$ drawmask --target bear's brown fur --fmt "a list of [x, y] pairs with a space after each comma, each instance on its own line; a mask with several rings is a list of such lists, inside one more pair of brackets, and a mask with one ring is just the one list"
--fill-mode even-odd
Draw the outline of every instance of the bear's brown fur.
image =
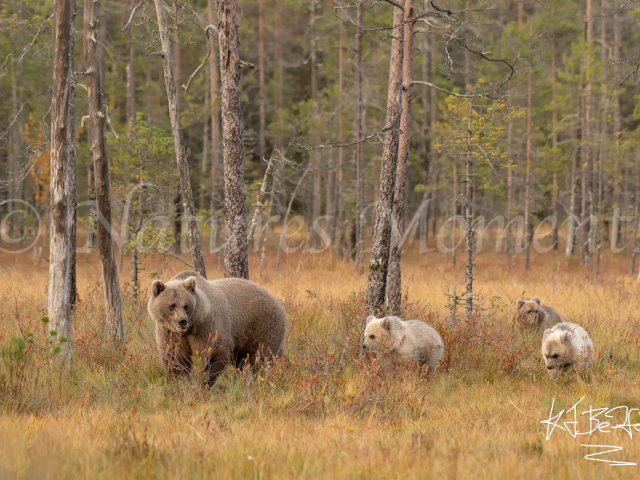
[[516, 320], [524, 327], [531, 327], [535, 328], [546, 329], [563, 321], [560, 315], [552, 308], [542, 304], [540, 299], [537, 297], [527, 301], [522, 299], [517, 300], [516, 305]]
[[156, 325], [156, 340], [166, 371], [175, 375], [189, 373], [193, 367], [192, 358], [196, 354], [203, 360], [204, 370], [211, 385], [229, 362], [239, 368], [245, 361], [252, 366], [259, 360], [271, 359], [283, 355], [286, 329], [286, 315], [279, 301], [264, 288], [248, 280], [233, 278], [209, 281], [194, 272], [182, 272], [165, 283], [154, 279], [148, 304], [148, 310]]

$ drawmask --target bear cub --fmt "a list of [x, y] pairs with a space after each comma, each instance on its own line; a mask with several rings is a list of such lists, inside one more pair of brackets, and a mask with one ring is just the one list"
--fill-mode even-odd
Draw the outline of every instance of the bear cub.
[[542, 341], [542, 355], [549, 374], [552, 378], [556, 378], [561, 372], [566, 372], [571, 366], [580, 367], [588, 367], [593, 362], [594, 350], [593, 344], [588, 334], [582, 327], [572, 323], [564, 322], [555, 325], [553, 328], [545, 330]]
[[283, 355], [286, 330], [286, 314], [279, 301], [264, 288], [248, 280], [231, 278], [209, 281], [194, 272], [182, 272], [165, 283], [159, 280], [153, 280], [148, 306], [149, 313], [156, 325], [156, 343], [166, 371], [172, 375], [189, 374], [193, 367], [192, 357], [197, 356], [202, 359], [205, 373], [211, 385], [228, 363], [240, 368], [246, 362], [250, 367], [260, 361], [269, 360]]
[[549, 328], [558, 323], [562, 322], [562, 319], [558, 313], [552, 308], [541, 304], [541, 300], [537, 297], [527, 301], [520, 299], [516, 301], [516, 319], [525, 327], [529, 327], [545, 329]]
[[369, 316], [366, 320], [366, 325], [364, 335], [363, 349], [370, 351], [379, 356], [386, 352], [390, 354], [396, 363], [409, 362], [414, 362], [428, 366], [429, 372], [433, 372], [443, 356], [445, 351], [442, 339], [436, 330], [424, 322], [417, 320], [404, 321], [397, 317], [391, 316], [379, 319], [374, 316]]

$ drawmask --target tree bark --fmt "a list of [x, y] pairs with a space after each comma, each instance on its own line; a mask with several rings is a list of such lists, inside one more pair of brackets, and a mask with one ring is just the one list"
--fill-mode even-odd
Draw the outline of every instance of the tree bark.
[[[557, 75], [556, 70], [556, 50], [555, 35], [551, 41], [552, 95], [552, 141], [553, 155], [557, 155], [556, 151], [558, 142], [557, 129], [557, 109], [556, 86], [556, 79]], [[552, 209], [554, 221], [552, 230], [553, 250], [558, 250], [558, 199], [558, 187], [557, 172], [553, 171]]]
[[412, 125], [413, 44], [413, 32], [415, 23], [411, 21], [413, 17], [413, 0], [405, 0], [404, 5], [403, 64], [402, 78], [403, 88], [402, 103], [401, 130], [398, 148], [398, 154], [395, 189], [393, 197], [393, 206], [389, 264], [389, 275], [387, 289], [387, 311], [392, 315], [400, 315], [402, 310], [401, 293], [401, 268], [402, 238], [404, 227], [404, 216], [410, 136]]
[[220, 50], [220, 59], [222, 94], [222, 116], [225, 200], [225, 277], [249, 278], [246, 225], [243, 156], [243, 123], [240, 99], [240, 65], [238, 31], [235, 0], [218, 0], [217, 9], [219, 22], [218, 31], [218, 39]]
[[[338, 148], [338, 161], [336, 181], [336, 208], [337, 212], [335, 224], [335, 233], [332, 242], [337, 245], [339, 251], [344, 230], [343, 224], [344, 196], [343, 197], [344, 179], [344, 148]], [[338, 79], [338, 141], [342, 146], [344, 137], [343, 126], [343, 97], [344, 79], [343, 75], [344, 67], [344, 25], [341, 21], [339, 24]], [[343, 252], [338, 251], [339, 256]], [[332, 256], [335, 260], [336, 255]]]
[[75, 30], [76, 6], [76, 0], [71, 0], [70, 38], [69, 57], [69, 91], [68, 95], [69, 101], [68, 128], [68, 175], [69, 181], [68, 204], [69, 258], [69, 304], [72, 311], [75, 309], [77, 298], [76, 271], [76, 249], [77, 215], [77, 190], [76, 167], [76, 148], [75, 144], [76, 130], [75, 99], [75, 81], [73, 75], [75, 42], [74, 37]]
[[473, 180], [471, 172], [472, 160], [471, 156], [472, 122], [472, 103], [470, 99], [469, 106], [467, 124], [466, 179], [466, 193], [465, 197], [466, 209], [466, 273], [465, 277], [466, 283], [466, 316], [469, 322], [473, 316], [473, 282], [474, 240], [473, 207], [472, 195], [473, 187]]
[[180, 119], [180, 108], [176, 88], [176, 81], [174, 77], [174, 67], [166, 20], [162, 0], [154, 0], [157, 16], [159, 33], [162, 51], [164, 77], [173, 136], [173, 140], [180, 181], [182, 204], [187, 217], [187, 227], [194, 270], [206, 279], [206, 272], [197, 223], [192, 190], [190, 183], [189, 170]]
[[[49, 281], [48, 286], [48, 313], [51, 329], [57, 332], [55, 340], [60, 346], [59, 358], [70, 370], [71, 364], [69, 285], [68, 200], [67, 193], [68, 183], [68, 120], [70, 103], [68, 99], [70, 71], [71, 0], [54, 0], [54, 55], [51, 124], [51, 152], [50, 205], [51, 216]], [[67, 342], [60, 342], [66, 336]]]
[[513, 215], [513, 163], [514, 157], [512, 149], [512, 140], [513, 120], [511, 116], [509, 116], [507, 128], [507, 151], [508, 161], [507, 184], [507, 241], [506, 249], [507, 263], [510, 269], [513, 267], [514, 246], [511, 222]]
[[526, 150], [527, 159], [526, 164], [525, 191], [525, 204], [524, 225], [526, 238], [525, 242], [524, 257], [524, 263], [525, 271], [529, 271], [530, 263], [531, 226], [530, 225], [531, 221], [530, 217], [531, 201], [531, 161], [532, 147], [531, 143], [532, 129], [531, 113], [532, 107], [532, 67], [530, 67], [528, 73], [527, 101], [528, 106], [527, 111], [527, 127]]
[[[217, 68], [217, 56], [215, 53], [215, 44], [214, 35], [209, 35], [211, 54], [209, 58], [210, 94], [211, 116], [211, 197], [210, 204], [211, 214], [213, 215], [218, 205], [217, 184], [216, 186], [219, 161], [220, 141], [219, 117], [218, 78], [219, 72]], [[208, 16], [209, 24], [215, 24], [215, 13], [214, 0], [208, 0]]]
[[[127, 136], [130, 137], [133, 135], [133, 130], [136, 118], [135, 107], [135, 77], [134, 73], [135, 59], [134, 43], [133, 38], [133, 26], [130, 26], [128, 30], [127, 46], [128, 52], [126, 71], [126, 110], [127, 132]], [[133, 10], [136, 0], [130, 0], [130, 9]]]
[[[317, 38], [316, 25], [317, 15], [316, 15], [318, 0], [311, 0], [309, 28], [310, 32], [310, 52], [311, 74], [311, 90], [312, 112], [312, 118], [314, 126], [317, 125], [320, 115], [318, 97], [318, 79], [317, 56]], [[321, 198], [321, 189], [322, 169], [319, 149], [312, 150], [313, 176], [312, 217], [309, 222], [309, 228], [321, 214], [322, 201]], [[310, 230], [309, 235], [310, 245], [314, 247], [318, 246], [320, 241], [320, 236], [314, 230]]]
[[[356, 228], [356, 270], [358, 274], [362, 274], [364, 270], [363, 261], [364, 254], [363, 223], [361, 217], [363, 206], [363, 149], [360, 140], [362, 135], [363, 123], [362, 119], [363, 115], [362, 98], [362, 32], [358, 27], [355, 36], [355, 103], [354, 128], [354, 136], [357, 143], [354, 150], [355, 170], [356, 216], [355, 222]], [[358, 25], [362, 25], [362, 3], [358, 3], [356, 9], [356, 21]]]
[[451, 236], [452, 264], [455, 266], [457, 262], [456, 250], [456, 230], [455, 226], [456, 222], [455, 219], [457, 215], [457, 185], [458, 181], [457, 174], [457, 164], [456, 157], [455, 153], [452, 157], [453, 168], [452, 189], [452, 207], [451, 228], [450, 226]]
[[87, 74], [87, 82], [89, 117], [89, 126], [91, 132], [95, 179], [98, 217], [98, 242], [102, 274], [104, 299], [106, 308], [107, 334], [108, 338], [116, 344], [121, 344], [124, 340], [124, 336], [118, 274], [111, 232], [112, 227], [111, 208], [111, 196], [106, 137], [106, 115], [103, 109], [102, 89], [100, 83], [100, 72], [98, 63], [96, 38], [97, 32], [97, 3], [93, 0], [84, 0], [84, 51]]
[[210, 102], [209, 92], [205, 90], [205, 115], [203, 119], [203, 148], [201, 162], [201, 172], [199, 197], [199, 206], [200, 210], [205, 210], [205, 198], [208, 180], [207, 173], [209, 150], [209, 146], [208, 145], [210, 136], [209, 131], [209, 113], [211, 109]]
[[389, 260], [392, 224], [392, 215], [398, 156], [398, 146], [400, 125], [396, 124], [400, 110], [399, 101], [402, 97], [401, 93], [403, 68], [403, 30], [404, 13], [402, 8], [394, 7], [394, 32], [392, 41], [388, 87], [386, 119], [386, 128], [393, 127], [385, 133], [383, 151], [381, 161], [378, 197], [375, 209], [376, 213], [373, 234], [373, 243], [369, 266], [366, 306], [371, 314], [378, 316], [382, 313], [382, 307], [385, 301]]
[[263, 174], [267, 166], [264, 164], [266, 152], [266, 116], [265, 112], [266, 90], [265, 86], [264, 43], [264, 0], [258, 0], [258, 53], [259, 87], [259, 161]]

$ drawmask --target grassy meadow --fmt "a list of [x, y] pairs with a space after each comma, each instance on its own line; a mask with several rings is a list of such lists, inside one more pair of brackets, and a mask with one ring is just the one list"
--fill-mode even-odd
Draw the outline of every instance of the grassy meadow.
[[[407, 293], [405, 318], [423, 318], [441, 332], [448, 352], [433, 376], [410, 366], [393, 367], [383, 360], [359, 358], [359, 326], [363, 315], [366, 275], [357, 275], [353, 263], [332, 261], [329, 254], [309, 255], [298, 268], [299, 252], [285, 259], [279, 275], [274, 272], [275, 252], [271, 252], [260, 283], [274, 293], [286, 308], [289, 325], [286, 357], [256, 373], [228, 368], [213, 387], [204, 387], [197, 376], [175, 382], [166, 378], [154, 349], [153, 322], [146, 313], [150, 270], [162, 270], [163, 281], [188, 267], [175, 259], [165, 266], [162, 259], [146, 260], [139, 304], [132, 301], [127, 257], [120, 277], [127, 345], [119, 350], [104, 341], [101, 280], [97, 252], [78, 256], [78, 283], [80, 303], [72, 319], [73, 372], [61, 371], [47, 345], [49, 330], [41, 320], [46, 313], [47, 264], [26, 254], [1, 257], [0, 364], [0, 478], [219, 478], [223, 479], [306, 478], [632, 478], [640, 467], [615, 465], [583, 458], [599, 450], [581, 444], [619, 446], [624, 448], [601, 458], [640, 464], [640, 429], [612, 429], [575, 437], [557, 427], [547, 441], [545, 424], [554, 399], [554, 415], [584, 398], [577, 410], [580, 431], [589, 430], [588, 407], [640, 407], [640, 357], [639, 286], [628, 272], [628, 257], [602, 256], [598, 285], [586, 281], [583, 267], [555, 252], [532, 257], [532, 270], [525, 274], [520, 257], [510, 270], [503, 254], [491, 254], [488, 248], [476, 258], [477, 326], [466, 323], [461, 315], [457, 329], [450, 328], [446, 292], [464, 291], [464, 259], [455, 268], [443, 254], [407, 252], [403, 266], [403, 288]], [[585, 373], [572, 372], [556, 381], [549, 380], [540, 353], [540, 335], [512, 328], [516, 299], [536, 297], [557, 310], [565, 320], [581, 324], [592, 336], [598, 361]], [[206, 257], [209, 278], [223, 277], [215, 254]], [[622, 425], [625, 413], [618, 409], [607, 421]], [[250, 271], [256, 282], [259, 258], [252, 253]], [[630, 422], [640, 424], [640, 415], [634, 411]], [[574, 420], [571, 411], [558, 424]]]

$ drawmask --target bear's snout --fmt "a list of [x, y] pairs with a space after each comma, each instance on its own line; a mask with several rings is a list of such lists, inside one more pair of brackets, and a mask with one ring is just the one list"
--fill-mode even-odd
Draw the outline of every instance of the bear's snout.
[[554, 368], [554, 366], [547, 366], [548, 371], [549, 370], [553, 370]]
[[178, 324], [181, 329], [186, 330], [188, 326], [188, 319], [186, 318], [182, 318], [178, 320]]

